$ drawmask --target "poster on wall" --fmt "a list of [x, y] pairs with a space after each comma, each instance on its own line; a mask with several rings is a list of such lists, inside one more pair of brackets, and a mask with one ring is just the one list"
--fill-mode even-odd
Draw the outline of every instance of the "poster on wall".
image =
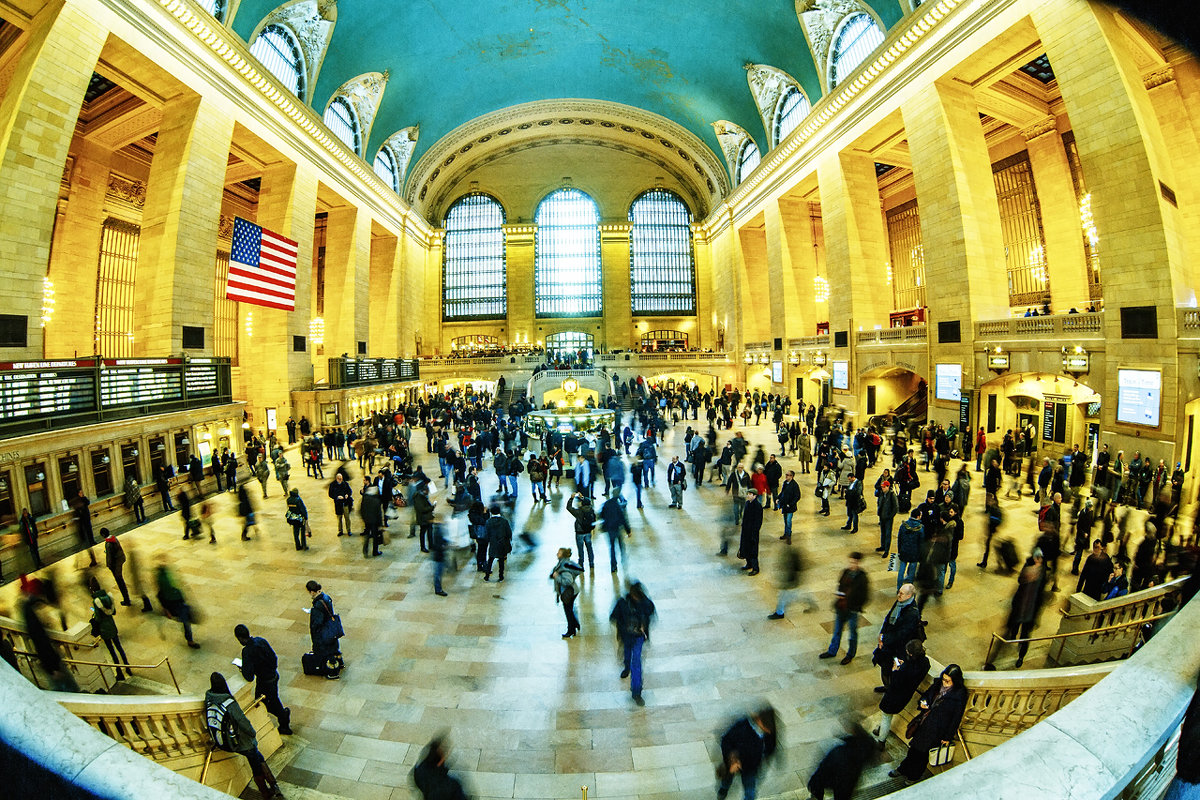
[[1153, 370], [1118, 369], [1118, 388], [1117, 421], [1150, 427], [1158, 427], [1159, 423], [1161, 403], [1161, 372]]
[[832, 361], [832, 384], [834, 389], [843, 390], [848, 390], [848, 361]]
[[783, 382], [783, 370], [782, 361], [772, 361], [771, 368], [772, 382], [778, 384]]
[[961, 364], [935, 364], [935, 399], [959, 402], [961, 398], [962, 372]]

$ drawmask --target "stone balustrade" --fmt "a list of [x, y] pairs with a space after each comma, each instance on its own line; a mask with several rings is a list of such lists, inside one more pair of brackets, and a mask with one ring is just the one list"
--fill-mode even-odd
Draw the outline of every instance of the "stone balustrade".
[[[65, 665], [81, 690], [85, 692], [104, 691], [115, 679], [113, 668], [100, 662], [96, 656], [103, 651], [98, 648], [99, 640], [91, 634], [89, 622], [79, 622], [65, 630], [48, 629], [47, 634], [64, 658], [72, 660]], [[0, 636], [12, 644], [14, 650], [30, 653], [35, 651], [35, 647], [22, 622], [0, 615]], [[36, 685], [40, 686], [46, 683], [45, 677], [30, 661], [25, 660], [29, 673], [27, 677]], [[98, 662], [80, 664], [71, 662]]]
[[865, 331], [857, 331], [856, 336], [856, 343], [860, 345], [881, 345], [892, 346], [900, 344], [924, 344], [927, 340], [927, 328], [924, 324], [892, 328], [884, 328]]
[[1063, 338], [1073, 341], [1084, 339], [1103, 339], [1104, 321], [1105, 312], [1066, 314], [1032, 317], [1019, 317], [1006, 319], [975, 322], [976, 338], [982, 340], [1052, 339]]
[[1072, 636], [1053, 640], [1048, 656], [1050, 660], [1061, 666], [1092, 663], [1120, 658], [1130, 653], [1139, 635], [1138, 622], [1164, 613], [1164, 600], [1176, 596], [1185, 579], [1177, 580], [1110, 600], [1097, 601], [1081, 593], [1071, 595], [1060, 621], [1058, 633], [1063, 634], [1095, 630], [1117, 626], [1125, 626], [1118, 629], [1088, 636]]

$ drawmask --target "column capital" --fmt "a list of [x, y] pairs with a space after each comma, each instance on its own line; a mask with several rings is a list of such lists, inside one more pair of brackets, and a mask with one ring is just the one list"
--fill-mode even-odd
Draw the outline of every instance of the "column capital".
[[1020, 130], [1021, 136], [1027, 141], [1031, 140], [1052, 132], [1056, 131], [1056, 121], [1055, 117], [1051, 115], [1043, 118]]
[[1175, 79], [1175, 73], [1173, 68], [1169, 66], [1165, 66], [1146, 73], [1142, 76], [1144, 86], [1148, 90], [1173, 82]]

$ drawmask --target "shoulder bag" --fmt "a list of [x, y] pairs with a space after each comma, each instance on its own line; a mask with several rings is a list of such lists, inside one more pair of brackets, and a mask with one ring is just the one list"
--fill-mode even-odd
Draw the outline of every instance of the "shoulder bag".
[[325, 601], [325, 605], [330, 616], [330, 620], [328, 624], [328, 628], [331, 635], [335, 638], [340, 638], [344, 637], [344, 630], [340, 619], [340, 615], [333, 613], [329, 603]]

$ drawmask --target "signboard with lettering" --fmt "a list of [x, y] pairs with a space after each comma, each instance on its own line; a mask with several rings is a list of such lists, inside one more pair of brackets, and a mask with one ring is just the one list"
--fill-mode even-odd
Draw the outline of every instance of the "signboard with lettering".
[[960, 400], [962, 379], [962, 369], [961, 364], [935, 364], [935, 399], [957, 402]]
[[97, 407], [95, 372], [90, 369], [67, 369], [32, 370], [0, 373], [0, 419], [11, 420], [22, 418], [35, 418], [53, 415], [65, 415], [94, 412]]
[[848, 389], [848, 361], [832, 361], [832, 384], [834, 389], [844, 390]]
[[971, 414], [972, 399], [971, 392], [961, 392], [959, 407], [959, 422], [958, 427], [962, 435], [962, 445], [960, 449], [964, 458], [969, 457], [974, 441], [972, 433], [973, 429]]
[[1044, 401], [1043, 414], [1042, 441], [1049, 442], [1066, 443], [1066, 419], [1068, 403], [1062, 399], [1056, 400], [1048, 399]]
[[1160, 418], [1161, 398], [1161, 373], [1155, 370], [1118, 369], [1117, 421], [1150, 427], [1158, 427]]
[[334, 358], [329, 360], [329, 370], [331, 386], [342, 387], [388, 383], [415, 380], [420, 376], [416, 359], [362, 359]]

